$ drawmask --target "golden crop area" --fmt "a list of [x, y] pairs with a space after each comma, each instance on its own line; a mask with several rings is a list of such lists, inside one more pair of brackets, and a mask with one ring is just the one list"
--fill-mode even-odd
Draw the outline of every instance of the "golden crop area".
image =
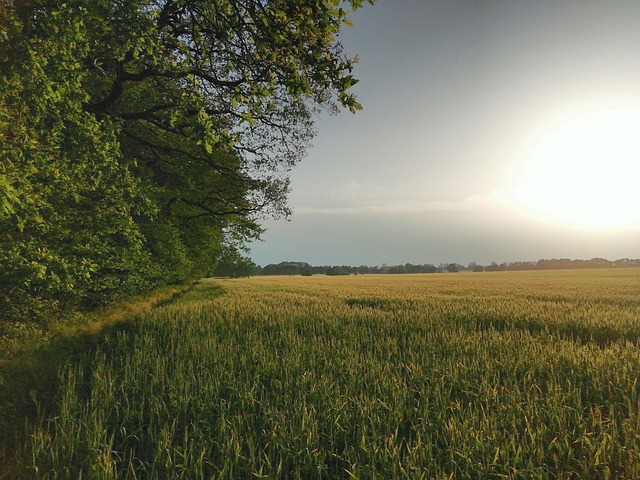
[[35, 478], [144, 479], [150, 478], [221, 479], [266, 478], [289, 479], [473, 479], [492, 478], [533, 479], [640, 478], [640, 271], [636, 269], [441, 274], [281, 277], [205, 280], [176, 301], [139, 318], [132, 330], [113, 333], [102, 345], [62, 372], [57, 412], [34, 427], [31, 442], [20, 459], [22, 468]]

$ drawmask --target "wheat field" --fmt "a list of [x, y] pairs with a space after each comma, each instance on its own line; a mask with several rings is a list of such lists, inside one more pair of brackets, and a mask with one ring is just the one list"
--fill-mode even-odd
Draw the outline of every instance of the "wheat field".
[[260, 277], [230, 280], [206, 279], [181, 298], [138, 319], [133, 330], [110, 334], [101, 345], [61, 372], [57, 411], [43, 415], [17, 459], [26, 478], [157, 479], [333, 479], [579, 479], [640, 478], [640, 269], [405, 275], [370, 275], [335, 277]]

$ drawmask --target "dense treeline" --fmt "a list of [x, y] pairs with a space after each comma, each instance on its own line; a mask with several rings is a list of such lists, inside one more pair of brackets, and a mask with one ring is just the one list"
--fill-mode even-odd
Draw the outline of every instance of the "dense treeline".
[[586, 260], [582, 259], [554, 259], [541, 259], [537, 261], [531, 261], [507, 262], [499, 264], [494, 262], [486, 266], [480, 266], [475, 264], [469, 265], [470, 269], [477, 271], [481, 270], [488, 271], [507, 271], [530, 270], [574, 269], [611, 268], [640, 267], [640, 259], [634, 259], [624, 258], [611, 261], [603, 258], [594, 258]]
[[349, 266], [345, 265], [323, 266], [313, 266], [305, 262], [282, 262], [279, 264], [270, 264], [258, 269], [258, 274], [263, 275], [311, 275], [315, 274], [338, 275], [363, 274], [392, 273], [431, 273], [440, 272], [439, 268], [431, 264], [419, 265], [413, 265], [409, 264], [396, 266]]
[[325, 266], [313, 266], [305, 262], [282, 262], [278, 264], [269, 264], [261, 268], [254, 265], [251, 270], [256, 274], [263, 275], [311, 275], [315, 274], [338, 275], [365, 274], [391, 274], [457, 272], [466, 270], [476, 272], [536, 270], [569, 269], [600, 268], [611, 268], [640, 267], [640, 259], [631, 259], [625, 258], [612, 261], [601, 258], [594, 258], [589, 260], [573, 259], [542, 259], [534, 261], [507, 262], [500, 264], [494, 262], [487, 266], [483, 266], [473, 262], [466, 267], [456, 263], [442, 264], [437, 266], [430, 264], [420, 264], [416, 265], [408, 263], [402, 265], [386, 266], [349, 266], [345, 265]]
[[209, 274], [225, 263], [225, 255], [235, 259], [245, 242], [260, 236], [262, 215], [287, 215], [288, 170], [302, 157], [313, 134], [312, 113], [319, 107], [333, 111], [342, 106], [354, 111], [360, 108], [349, 88], [357, 82], [351, 75], [353, 60], [345, 56], [336, 37], [348, 18], [344, 3], [356, 10], [365, 0], [309, 2], [305, 0], [133, 0], [123, 1], [89, 0], [48, 1], [40, 0], [0, 0], [0, 319], [43, 319], [70, 306], [93, 306], [161, 284]]

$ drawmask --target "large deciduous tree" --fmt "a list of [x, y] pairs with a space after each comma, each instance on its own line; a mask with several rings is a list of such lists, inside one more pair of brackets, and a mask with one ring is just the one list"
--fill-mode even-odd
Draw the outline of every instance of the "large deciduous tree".
[[316, 109], [361, 108], [349, 90], [356, 82], [352, 75], [353, 60], [345, 56], [337, 37], [351, 10], [361, 7], [361, 0], [0, 0], [0, 312], [6, 317], [38, 316], [66, 302], [100, 303], [122, 294], [212, 271], [221, 253], [261, 234], [259, 221], [263, 215], [287, 215], [288, 172], [303, 156], [313, 133], [312, 115]]

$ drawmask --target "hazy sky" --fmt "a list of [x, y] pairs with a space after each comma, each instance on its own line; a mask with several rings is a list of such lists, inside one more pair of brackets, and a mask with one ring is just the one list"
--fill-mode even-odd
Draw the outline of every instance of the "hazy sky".
[[365, 109], [357, 114], [323, 115], [317, 120], [318, 134], [306, 159], [293, 170], [290, 204], [295, 212], [289, 220], [268, 221], [263, 241], [252, 244], [252, 260], [261, 265], [289, 260], [316, 264], [379, 265], [383, 263], [497, 262], [545, 258], [640, 257], [640, 1], [540, 0], [379, 0], [375, 6], [364, 8], [352, 16], [355, 26], [345, 29], [340, 39], [348, 53], [361, 56], [355, 72], [360, 81], [354, 90]]

